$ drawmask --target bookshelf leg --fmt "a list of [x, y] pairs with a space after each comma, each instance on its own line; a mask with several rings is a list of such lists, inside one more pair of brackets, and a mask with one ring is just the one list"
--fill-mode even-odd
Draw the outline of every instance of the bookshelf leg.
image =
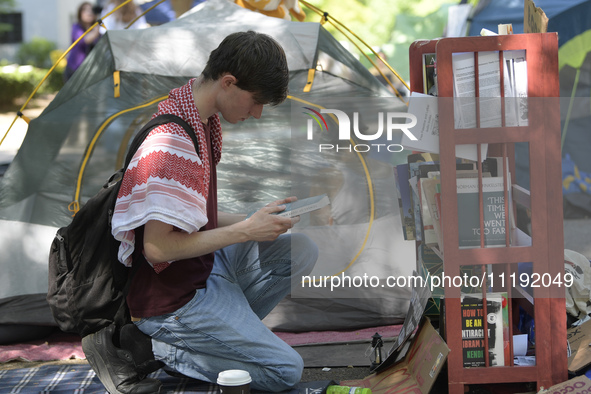
[[464, 384], [460, 383], [454, 383], [450, 382], [448, 385], [449, 394], [464, 394], [465, 392], [465, 388]]

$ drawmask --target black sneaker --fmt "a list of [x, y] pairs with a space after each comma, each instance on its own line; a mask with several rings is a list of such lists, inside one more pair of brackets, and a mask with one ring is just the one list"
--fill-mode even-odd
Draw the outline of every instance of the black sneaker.
[[153, 353], [151, 337], [145, 334], [134, 324], [130, 323], [123, 326], [120, 330], [119, 339], [121, 348], [131, 353], [134, 365], [136, 370], [140, 376], [145, 376], [163, 367], [165, 363], [155, 360]]
[[101, 382], [111, 394], [140, 394], [159, 393], [161, 388], [161, 381], [151, 378], [145, 378], [138, 373], [135, 368], [131, 352], [116, 347], [112, 340], [116, 330], [115, 324], [102, 329], [95, 333], [85, 336], [82, 340], [82, 347], [88, 361]]

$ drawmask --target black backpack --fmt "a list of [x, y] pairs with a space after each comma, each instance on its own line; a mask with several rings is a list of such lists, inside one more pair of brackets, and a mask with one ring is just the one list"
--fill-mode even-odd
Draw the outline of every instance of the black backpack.
[[197, 138], [191, 126], [178, 116], [166, 114], [155, 117], [144, 126], [133, 140], [126, 158], [124, 167], [112, 175], [97, 194], [87, 201], [68, 226], [59, 229], [52, 243], [49, 256], [49, 284], [47, 299], [56, 323], [62, 331], [77, 333], [84, 337], [114, 323], [119, 326], [130, 322], [130, 316], [125, 300], [130, 281], [130, 269], [120, 263], [117, 256], [120, 243], [111, 234], [111, 222], [116, 200], [124, 173], [135, 153], [151, 129], [160, 125], [173, 122], [181, 124], [193, 141], [197, 154], [199, 154]]

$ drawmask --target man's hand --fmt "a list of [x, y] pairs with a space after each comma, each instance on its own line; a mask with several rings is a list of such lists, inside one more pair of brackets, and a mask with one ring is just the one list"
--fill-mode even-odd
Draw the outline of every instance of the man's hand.
[[225, 227], [220, 227], [212, 230], [189, 233], [174, 230], [172, 225], [155, 220], [146, 223], [144, 233], [144, 254], [147, 260], [153, 264], [157, 263], [184, 259], [203, 255], [215, 251], [232, 244], [249, 241], [272, 241], [295, 225], [301, 219], [298, 217], [288, 218], [277, 216], [272, 213], [280, 212], [285, 209], [284, 204], [298, 200], [294, 196], [284, 199], [275, 201], [262, 208], [249, 218]]
[[277, 237], [293, 227], [300, 219], [299, 217], [285, 218], [273, 214], [285, 210], [285, 204], [298, 200], [296, 197], [289, 197], [284, 199], [275, 201], [262, 208], [245, 221], [248, 226], [246, 230], [249, 238], [254, 241], [258, 242], [275, 240]]

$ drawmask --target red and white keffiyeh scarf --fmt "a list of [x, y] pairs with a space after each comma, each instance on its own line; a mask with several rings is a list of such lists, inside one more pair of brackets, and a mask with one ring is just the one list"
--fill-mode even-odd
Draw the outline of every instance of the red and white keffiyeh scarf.
[[[135, 229], [145, 224], [150, 220], [157, 220], [174, 226], [189, 233], [197, 231], [208, 222], [206, 211], [210, 177], [209, 157], [203, 125], [193, 99], [192, 87], [194, 78], [189, 83], [170, 92], [169, 98], [159, 104], [158, 111], [154, 116], [167, 113], [180, 116], [192, 126], [197, 136], [199, 144], [199, 156], [197, 156], [193, 142], [182, 127], [175, 123], [166, 124], [153, 129], [136, 152], [127, 169], [118, 195], [112, 222], [112, 232], [115, 238], [121, 242], [118, 255], [120, 261], [127, 266], [131, 265], [135, 242]], [[219, 116], [215, 114], [208, 119], [214, 164], [220, 163], [221, 155], [222, 137]], [[169, 262], [153, 266], [158, 273], [168, 266]]]

